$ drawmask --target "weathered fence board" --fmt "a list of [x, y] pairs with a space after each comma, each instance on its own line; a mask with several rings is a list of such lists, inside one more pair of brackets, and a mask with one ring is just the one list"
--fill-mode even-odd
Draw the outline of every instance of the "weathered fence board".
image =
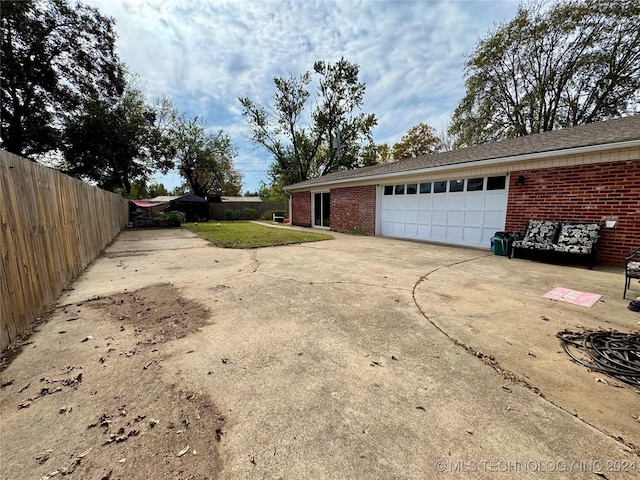
[[120, 196], [94, 187], [33, 162], [0, 150], [0, 309], [0, 349], [4, 348], [36, 318], [47, 304], [58, 297], [64, 287], [88, 265], [120, 231], [128, 220], [128, 201]]

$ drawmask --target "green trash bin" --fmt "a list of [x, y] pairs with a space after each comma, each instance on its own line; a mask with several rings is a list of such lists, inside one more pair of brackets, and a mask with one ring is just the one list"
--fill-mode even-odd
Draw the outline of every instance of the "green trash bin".
[[495, 236], [491, 238], [492, 250], [495, 255], [508, 256], [509, 244], [509, 238]]

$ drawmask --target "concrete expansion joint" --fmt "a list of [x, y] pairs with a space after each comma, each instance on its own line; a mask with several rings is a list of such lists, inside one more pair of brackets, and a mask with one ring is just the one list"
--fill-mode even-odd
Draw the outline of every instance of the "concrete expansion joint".
[[502, 377], [509, 382], [521, 385], [528, 389], [558, 409], [574, 417], [594, 429], [618, 442], [633, 452], [640, 457], [640, 446], [627, 441], [623, 438], [600, 428], [581, 417], [575, 412], [569, 411], [556, 403], [545, 397], [544, 393], [537, 387], [533, 385], [519, 375], [502, 367], [498, 361], [492, 356], [486, 355], [453, 337], [432, 319], [427, 314], [422, 308], [416, 298], [416, 293], [418, 286], [428, 278], [432, 274], [440, 270], [471, 262], [485, 257], [490, 255], [485, 255], [457, 262], [438, 267], [428, 272], [417, 280], [413, 287], [412, 294], [414, 303], [421, 314], [428, 322], [455, 345], [462, 348], [469, 354], [478, 358], [497, 372]]

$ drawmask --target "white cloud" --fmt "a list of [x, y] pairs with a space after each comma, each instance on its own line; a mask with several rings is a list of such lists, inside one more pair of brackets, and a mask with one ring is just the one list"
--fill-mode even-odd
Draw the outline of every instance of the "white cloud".
[[[132, 71], [138, 73], [151, 98], [165, 93], [172, 97], [179, 108], [193, 115], [205, 116], [213, 129], [223, 128], [241, 148], [236, 163], [239, 170], [244, 172], [244, 190], [255, 190], [268, 167], [269, 159], [246, 140], [247, 130], [237, 98], [246, 96], [261, 104], [267, 103], [273, 94], [273, 78], [311, 70], [315, 60], [337, 61], [342, 56], [360, 66], [361, 79], [366, 83], [365, 112], [377, 114], [379, 121], [374, 133], [375, 141], [394, 143], [411, 127], [424, 121], [438, 130], [444, 126], [464, 92], [463, 66], [465, 57], [471, 53], [476, 42], [495, 23], [512, 18], [517, 8], [516, 1], [391, 1], [363, 0], [313, 1], [299, 0], [241, 1], [219, 0], [83, 0], [116, 20], [119, 54]], [[166, 180], [172, 188], [176, 182], [175, 177]]]

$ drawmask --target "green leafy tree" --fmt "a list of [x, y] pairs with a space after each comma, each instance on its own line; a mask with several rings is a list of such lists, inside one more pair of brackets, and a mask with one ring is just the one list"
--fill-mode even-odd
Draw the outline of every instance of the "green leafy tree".
[[158, 196], [169, 196], [170, 192], [166, 188], [163, 183], [154, 183], [147, 186], [148, 197], [145, 198], [154, 198]]
[[478, 43], [474, 52], [466, 63], [466, 94], [454, 112], [450, 132], [457, 137], [457, 146], [469, 145], [567, 127], [631, 114], [637, 111], [640, 99], [640, 3], [635, 0], [563, 0], [556, 3], [540, 2], [521, 5], [514, 19], [497, 27]]
[[[145, 181], [132, 181], [131, 184], [129, 193], [127, 196], [128, 199], [134, 200], [145, 199], [150, 197], [149, 193], [147, 189]], [[119, 193], [124, 194], [124, 191], [120, 190]]]
[[169, 193], [173, 196], [182, 196], [188, 194], [189, 194], [189, 189], [187, 185], [183, 184], [184, 185], [178, 185]]
[[102, 16], [97, 9], [79, 3], [72, 7], [66, 0], [26, 0], [22, 1], [3, 1], [0, 10], [2, 25], [0, 76], [0, 124], [2, 131], [2, 148], [16, 154], [31, 158], [59, 148], [61, 141], [61, 126], [67, 114], [76, 110], [87, 97], [96, 96], [97, 92], [111, 95], [120, 93], [124, 88], [123, 67], [115, 51], [114, 20]]
[[265, 200], [276, 203], [284, 203], [288, 202], [288, 195], [284, 193], [282, 180], [276, 180], [267, 185], [264, 181], [260, 181], [259, 185], [258, 194], [263, 200]]
[[379, 164], [388, 163], [392, 162], [391, 149], [387, 143], [377, 144], [373, 143], [373, 142], [363, 147], [361, 155], [361, 166], [371, 166]]
[[173, 139], [176, 150], [176, 167], [183, 178], [187, 187], [196, 195], [202, 197], [217, 195], [240, 196], [242, 187], [242, 176], [235, 168], [233, 160], [237, 155], [237, 148], [232, 142], [230, 137], [221, 130], [214, 133], [207, 132], [207, 126], [201, 118], [188, 119], [185, 114], [173, 117]]
[[148, 105], [142, 92], [131, 80], [120, 95], [90, 97], [84, 100], [80, 108], [65, 120], [62, 150], [64, 161], [62, 169], [65, 173], [96, 184], [100, 187], [110, 191], [122, 190], [126, 196], [130, 196], [132, 182], [145, 185], [152, 171], [168, 172], [173, 166], [174, 146], [156, 122], [161, 115], [153, 106]]
[[431, 126], [421, 123], [408, 130], [406, 134], [402, 137], [401, 141], [393, 145], [392, 150], [392, 156], [395, 161], [399, 160], [417, 157], [422, 155], [431, 154], [440, 151], [441, 147], [440, 141], [434, 129]]
[[308, 105], [310, 94], [308, 88], [312, 80], [311, 72], [287, 78], [278, 77], [274, 78], [275, 92], [272, 105], [265, 107], [260, 106], [248, 98], [239, 99], [252, 134], [251, 139], [264, 148], [274, 157], [269, 172], [272, 179], [286, 185], [345, 169], [362, 166], [362, 153], [365, 146], [372, 143], [371, 131], [377, 122], [375, 115], [358, 112], [364, 103], [365, 85], [358, 80], [359, 67], [343, 58], [334, 64], [319, 61], [314, 63], [314, 72], [317, 76], [318, 90], [312, 108]]

